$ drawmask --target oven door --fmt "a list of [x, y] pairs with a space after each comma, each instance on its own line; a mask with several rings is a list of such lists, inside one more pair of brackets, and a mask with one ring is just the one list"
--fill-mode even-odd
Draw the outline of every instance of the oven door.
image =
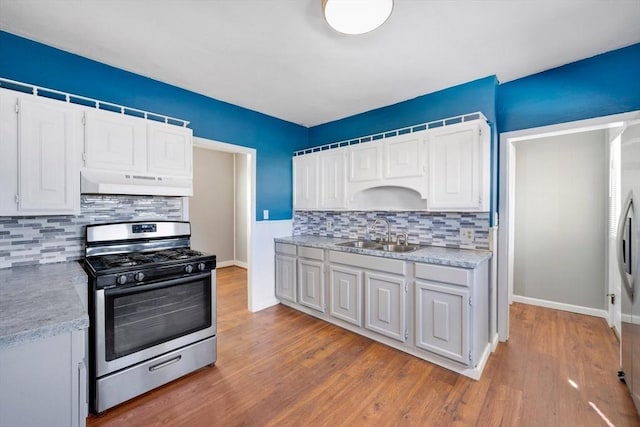
[[95, 295], [96, 357], [96, 376], [99, 377], [215, 335], [216, 331], [216, 299], [215, 270], [209, 272], [170, 280], [130, 287], [97, 290]]

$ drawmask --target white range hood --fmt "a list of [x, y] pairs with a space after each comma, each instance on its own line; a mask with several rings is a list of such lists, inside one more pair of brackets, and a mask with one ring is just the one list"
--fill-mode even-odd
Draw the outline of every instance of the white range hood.
[[165, 176], [141, 173], [139, 174], [129, 172], [109, 171], [81, 170], [81, 193], [86, 194], [114, 194], [137, 195], [180, 196], [192, 196], [193, 192], [192, 177], [186, 177]]

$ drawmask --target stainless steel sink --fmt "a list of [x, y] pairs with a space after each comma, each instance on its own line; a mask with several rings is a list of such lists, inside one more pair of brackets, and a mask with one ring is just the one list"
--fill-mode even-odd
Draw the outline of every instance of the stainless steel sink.
[[342, 246], [355, 248], [370, 249], [382, 249], [382, 245], [380, 243], [371, 241], [349, 241], [351, 242], [347, 242], [339, 244], [337, 245]]
[[399, 253], [412, 252], [420, 248], [419, 246], [415, 245], [401, 245], [389, 243], [384, 243], [369, 241], [352, 241], [338, 244], [339, 246], [343, 246], [347, 247], [364, 249], [379, 250], [387, 252], [394, 252]]
[[420, 248], [416, 245], [408, 245], [388, 244], [384, 244], [381, 249], [384, 251], [391, 252], [398, 252], [402, 253], [407, 252], [412, 252]]

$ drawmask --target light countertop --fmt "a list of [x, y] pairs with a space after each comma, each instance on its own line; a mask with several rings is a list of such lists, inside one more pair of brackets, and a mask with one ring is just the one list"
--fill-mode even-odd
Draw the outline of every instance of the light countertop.
[[377, 250], [347, 247], [338, 245], [342, 243], [355, 240], [357, 239], [335, 238], [303, 235], [301, 236], [292, 236], [275, 238], [275, 242], [291, 244], [332, 250], [404, 260], [409, 261], [427, 263], [474, 269], [492, 257], [492, 252], [488, 251], [450, 248], [431, 246], [424, 246], [415, 251], [406, 253], [396, 253]]
[[78, 262], [66, 262], [0, 269], [0, 349], [72, 331], [88, 328], [89, 322], [87, 307], [88, 283], [86, 273]]

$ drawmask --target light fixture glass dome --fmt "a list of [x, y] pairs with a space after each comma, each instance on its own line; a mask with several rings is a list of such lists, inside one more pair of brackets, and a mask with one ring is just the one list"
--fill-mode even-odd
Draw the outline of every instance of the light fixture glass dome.
[[380, 26], [387, 20], [391, 13], [393, 8], [393, 0], [322, 0], [323, 11], [327, 23], [334, 29], [339, 32], [346, 34], [362, 34], [374, 30]]

